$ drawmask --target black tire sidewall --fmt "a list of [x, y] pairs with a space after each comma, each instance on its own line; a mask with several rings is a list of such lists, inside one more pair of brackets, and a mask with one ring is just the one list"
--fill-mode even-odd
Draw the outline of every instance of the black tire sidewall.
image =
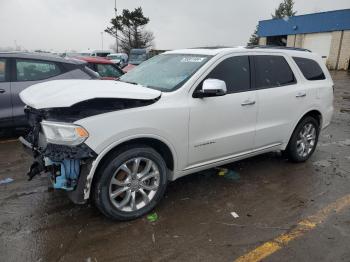
[[[316, 148], [318, 141], [320, 130], [319, 124], [317, 120], [311, 116], [307, 116], [300, 121], [294, 131], [288, 145], [287, 150], [288, 157], [291, 161], [296, 162], [303, 162], [310, 158], [311, 154], [312, 155]], [[296, 143], [297, 145], [298, 136], [303, 127], [310, 122], [315, 128], [316, 132], [315, 144], [311, 151], [307, 156], [303, 157], [300, 156], [297, 152], [297, 148]]]
[[[94, 196], [96, 205], [104, 214], [110, 218], [118, 220], [130, 220], [135, 219], [144, 215], [151, 211], [163, 197], [168, 181], [168, 170], [164, 160], [158, 152], [151, 148], [146, 146], [134, 146], [134, 147], [113, 155], [107, 160], [104, 166], [100, 170], [98, 179], [94, 188]], [[115, 171], [126, 161], [137, 157], [143, 157], [151, 159], [158, 167], [160, 174], [160, 181], [158, 191], [148, 205], [138, 210], [130, 212], [119, 211], [111, 202], [109, 195], [109, 189], [110, 181]]]

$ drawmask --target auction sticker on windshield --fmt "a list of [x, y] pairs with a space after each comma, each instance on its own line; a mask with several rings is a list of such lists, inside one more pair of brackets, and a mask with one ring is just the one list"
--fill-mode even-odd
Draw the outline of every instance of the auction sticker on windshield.
[[181, 60], [181, 62], [186, 63], [200, 63], [204, 61], [205, 59], [205, 57], [183, 57]]

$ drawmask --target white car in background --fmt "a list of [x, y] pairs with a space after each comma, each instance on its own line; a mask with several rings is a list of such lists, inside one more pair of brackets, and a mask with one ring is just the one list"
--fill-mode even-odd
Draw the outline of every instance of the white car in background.
[[85, 50], [83, 51], [77, 53], [77, 54], [82, 56], [86, 56], [101, 57], [106, 57], [113, 52], [110, 50]]
[[77, 203], [84, 203], [91, 197], [102, 213], [113, 219], [126, 220], [137, 218], [151, 211], [162, 198], [168, 182], [189, 174], [256, 155], [277, 150], [284, 151], [290, 160], [296, 162], [306, 161], [315, 150], [320, 131], [330, 124], [333, 111], [333, 84], [330, 74], [319, 56], [310, 52], [285, 48], [242, 48], [193, 49], [170, 51], [149, 59], [121, 77], [120, 81], [68, 80], [55, 81], [35, 85], [22, 92], [20, 96], [27, 106], [26, 111], [33, 130], [21, 141], [34, 153], [35, 159], [28, 176], [45, 171], [49, 173], [55, 188], [67, 190], [72, 200]]
[[128, 63], [128, 55], [125, 53], [114, 53], [107, 55], [106, 59], [107, 58], [108, 59], [119, 66], [121, 68], [125, 67]]

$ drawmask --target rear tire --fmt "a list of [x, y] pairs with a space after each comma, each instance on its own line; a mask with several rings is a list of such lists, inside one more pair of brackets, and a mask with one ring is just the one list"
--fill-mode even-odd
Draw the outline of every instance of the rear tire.
[[301, 120], [298, 124], [293, 133], [291, 137], [288, 145], [286, 149], [285, 153], [289, 160], [293, 162], [303, 162], [307, 160], [312, 155], [315, 150], [318, 140], [320, 129], [318, 121], [314, 118], [310, 116], [307, 116]]
[[112, 154], [103, 164], [97, 175], [98, 176], [93, 188], [93, 196], [95, 204], [100, 211], [109, 218], [116, 220], [130, 220], [135, 219], [144, 215], [151, 211], [160, 201], [164, 194], [167, 184], [168, 170], [165, 162], [159, 153], [152, 148], [144, 145], [132, 145], [134, 146], [125, 147]]

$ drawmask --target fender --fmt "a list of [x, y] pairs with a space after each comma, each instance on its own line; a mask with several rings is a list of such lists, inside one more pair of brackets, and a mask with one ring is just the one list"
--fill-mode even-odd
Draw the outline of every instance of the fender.
[[[92, 163], [92, 165], [86, 179], [86, 183], [84, 189], [84, 200], [85, 200], [89, 199], [91, 187], [95, 173], [100, 162], [106, 154], [122, 143], [135, 139], [142, 138], [151, 138], [156, 139], [162, 142], [167, 145], [170, 149], [173, 157], [174, 165], [174, 171], [177, 170], [177, 163], [178, 163], [177, 159], [177, 154], [174, 146], [169, 141], [162, 137], [157, 135], [151, 134], [140, 134], [138, 135], [128, 136], [114, 142], [105, 148], [97, 157]], [[171, 172], [169, 179], [169, 180], [173, 180], [174, 172]]]
[[322, 122], [323, 116], [322, 111], [317, 105], [313, 105], [313, 106], [306, 110], [301, 114], [299, 116], [293, 123], [291, 130], [289, 133], [285, 143], [281, 146], [284, 150], [288, 145], [289, 141], [297, 125], [303, 117], [307, 114], [312, 111], [316, 111], [320, 113], [321, 117], [320, 129], [321, 127], [322, 129]]

